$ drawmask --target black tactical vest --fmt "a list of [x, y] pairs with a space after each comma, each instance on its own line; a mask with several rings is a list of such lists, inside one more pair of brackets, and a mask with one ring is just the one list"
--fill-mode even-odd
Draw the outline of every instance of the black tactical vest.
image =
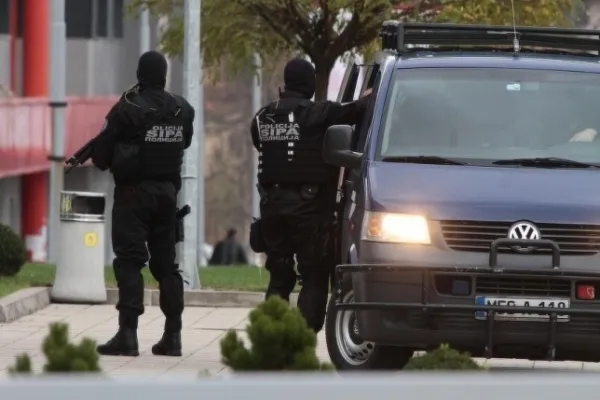
[[164, 114], [150, 112], [146, 114], [148, 118], [141, 136], [143, 141], [141, 144], [142, 152], [141, 164], [142, 172], [142, 179], [155, 180], [168, 180], [175, 175], [180, 176], [185, 147], [185, 142], [184, 131], [185, 121], [182, 109], [183, 105], [181, 101], [178, 97], [174, 97], [176, 102], [175, 110], [170, 110]]
[[[120, 181], [170, 181], [179, 186], [182, 165], [185, 146], [184, 128], [185, 124], [185, 119], [182, 100], [175, 96], [175, 107], [167, 110], [157, 110], [152, 108], [143, 97], [138, 95], [130, 101], [139, 106], [143, 115], [141, 124], [135, 127], [136, 131], [133, 143], [120, 143], [122, 153], [129, 153], [131, 157], [129, 164], [124, 163], [124, 168], [120, 168], [123, 172], [118, 175], [125, 178]], [[115, 181], [118, 177], [115, 172]]]
[[305, 117], [312, 102], [304, 99], [297, 99], [297, 101], [286, 101], [287, 105], [283, 108], [279, 101], [272, 103], [259, 111], [256, 117], [260, 143], [259, 154], [258, 181], [262, 185], [293, 183], [324, 183], [328, 176], [328, 166], [324, 162], [322, 157], [323, 135], [315, 134], [310, 136], [304, 123]]

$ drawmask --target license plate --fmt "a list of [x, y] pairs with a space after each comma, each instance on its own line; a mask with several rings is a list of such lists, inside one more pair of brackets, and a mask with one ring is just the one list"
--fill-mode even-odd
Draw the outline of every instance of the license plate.
[[[477, 296], [475, 300], [477, 305], [482, 305], [506, 307], [508, 310], [511, 307], [532, 307], [532, 313], [511, 313], [509, 312], [503, 313], [496, 311], [495, 316], [495, 320], [504, 321], [548, 321], [549, 315], [539, 314], [535, 313], [535, 308], [544, 308], [569, 309], [571, 300], [558, 298], [524, 298], [502, 297]], [[475, 311], [475, 318], [481, 320], [487, 320], [487, 311]], [[557, 322], [565, 322], [569, 321], [569, 316], [557, 314]]]

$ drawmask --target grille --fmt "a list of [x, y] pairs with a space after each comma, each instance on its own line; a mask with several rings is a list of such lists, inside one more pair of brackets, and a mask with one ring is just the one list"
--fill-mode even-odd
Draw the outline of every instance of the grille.
[[[450, 312], [436, 311], [428, 314], [436, 329], [442, 330], [475, 331], [479, 330], [484, 331], [482, 327], [485, 323], [474, 318], [474, 312]], [[592, 316], [575, 315], [571, 315], [569, 323], [558, 323], [556, 329], [557, 335], [588, 336], [597, 336], [600, 329], [600, 318]], [[547, 325], [541, 322], [523, 322], [499, 321], [495, 323], [495, 333], [510, 333], [517, 334], [525, 332], [533, 332], [547, 329]], [[387, 319], [391, 321], [405, 323], [407, 320], [410, 327], [417, 329], [431, 329], [426, 321], [424, 313], [417, 311], [409, 311], [404, 314], [389, 315]]]
[[[512, 223], [506, 222], [458, 221], [440, 221], [442, 231], [446, 244], [452, 249], [458, 251], [481, 252], [489, 252], [492, 241], [501, 238], [506, 238]], [[558, 243], [562, 255], [592, 255], [600, 252], [600, 226], [596, 225], [542, 224], [535, 224], [540, 230], [542, 239], [548, 239]], [[512, 252], [510, 248], [499, 247], [498, 251], [503, 253]], [[550, 249], [537, 249], [535, 253], [550, 253]]]
[[475, 293], [479, 295], [483, 294], [492, 295], [520, 295], [540, 297], [552, 296], [565, 297], [571, 297], [571, 281], [562, 279], [552, 278], [531, 278], [509, 277], [485, 277], [481, 276], [476, 278], [475, 286], [476, 285]]

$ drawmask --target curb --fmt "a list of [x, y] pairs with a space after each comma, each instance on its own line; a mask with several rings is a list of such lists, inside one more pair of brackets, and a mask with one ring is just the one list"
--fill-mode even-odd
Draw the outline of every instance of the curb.
[[5, 297], [0, 298], [0, 323], [12, 322], [20, 318], [34, 313], [46, 307], [51, 303], [50, 294], [51, 289], [48, 287], [34, 287], [20, 290]]
[[[184, 291], [184, 304], [188, 307], [220, 307], [243, 308], [256, 306], [264, 301], [264, 293], [260, 292], [224, 291], [200, 290]], [[144, 306], [159, 306], [159, 291], [155, 289], [146, 289], [144, 292]], [[118, 289], [110, 288], [107, 291], [107, 299], [106, 304], [116, 304], [118, 300]], [[293, 293], [290, 298], [291, 305], [296, 305], [297, 301], [297, 294]]]
[[[51, 287], [34, 287], [20, 290], [5, 297], [0, 298], [0, 323], [12, 322], [20, 318], [34, 313], [43, 309], [52, 303], [51, 298]], [[186, 307], [214, 307], [247, 308], [255, 307], [264, 301], [264, 293], [260, 292], [226, 291], [199, 290], [184, 291], [184, 303]], [[145, 289], [144, 294], [144, 306], [159, 306], [159, 291], [155, 289]], [[118, 288], [107, 288], [107, 301], [103, 304], [116, 304], [118, 300]], [[298, 293], [293, 293], [290, 298], [290, 304], [294, 307], [297, 303]]]

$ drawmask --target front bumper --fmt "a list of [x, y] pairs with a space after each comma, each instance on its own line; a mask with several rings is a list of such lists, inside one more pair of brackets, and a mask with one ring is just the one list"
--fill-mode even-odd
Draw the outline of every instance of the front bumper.
[[[577, 300], [575, 294], [575, 283], [585, 281], [600, 285], [600, 272], [560, 270], [560, 251], [556, 243], [549, 241], [530, 241], [499, 239], [492, 243], [488, 266], [474, 267], [403, 264], [385, 265], [340, 265], [336, 267], [336, 308], [356, 310], [360, 335], [363, 339], [381, 344], [426, 349], [445, 343], [489, 358], [495, 355], [497, 349], [521, 347], [541, 349], [542, 357], [550, 360], [571, 358], [584, 359], [588, 357], [595, 360], [600, 357], [600, 301], [590, 300]], [[545, 308], [536, 308], [536, 314], [545, 314], [549, 316], [544, 322], [496, 321], [496, 314], [508, 312], [506, 307], [474, 304], [478, 286], [476, 282], [499, 277], [506, 280], [530, 282], [543, 280], [567, 289], [571, 307], [567, 309]], [[534, 244], [552, 249], [552, 262], [548, 269], [506, 269], [498, 266], [498, 246], [526, 246]], [[470, 289], [467, 295], [453, 295], [440, 290], [438, 282], [445, 277], [470, 281]], [[342, 303], [344, 278], [349, 272], [352, 277], [354, 303]], [[528, 307], [509, 307], [512, 313], [531, 313], [532, 309]], [[475, 319], [475, 311], [487, 311], [487, 320]], [[558, 315], [569, 315], [570, 321], [560, 323]], [[540, 294], [536, 297], [553, 297], [549, 294]], [[518, 350], [516, 355], [523, 354], [523, 350]]]

